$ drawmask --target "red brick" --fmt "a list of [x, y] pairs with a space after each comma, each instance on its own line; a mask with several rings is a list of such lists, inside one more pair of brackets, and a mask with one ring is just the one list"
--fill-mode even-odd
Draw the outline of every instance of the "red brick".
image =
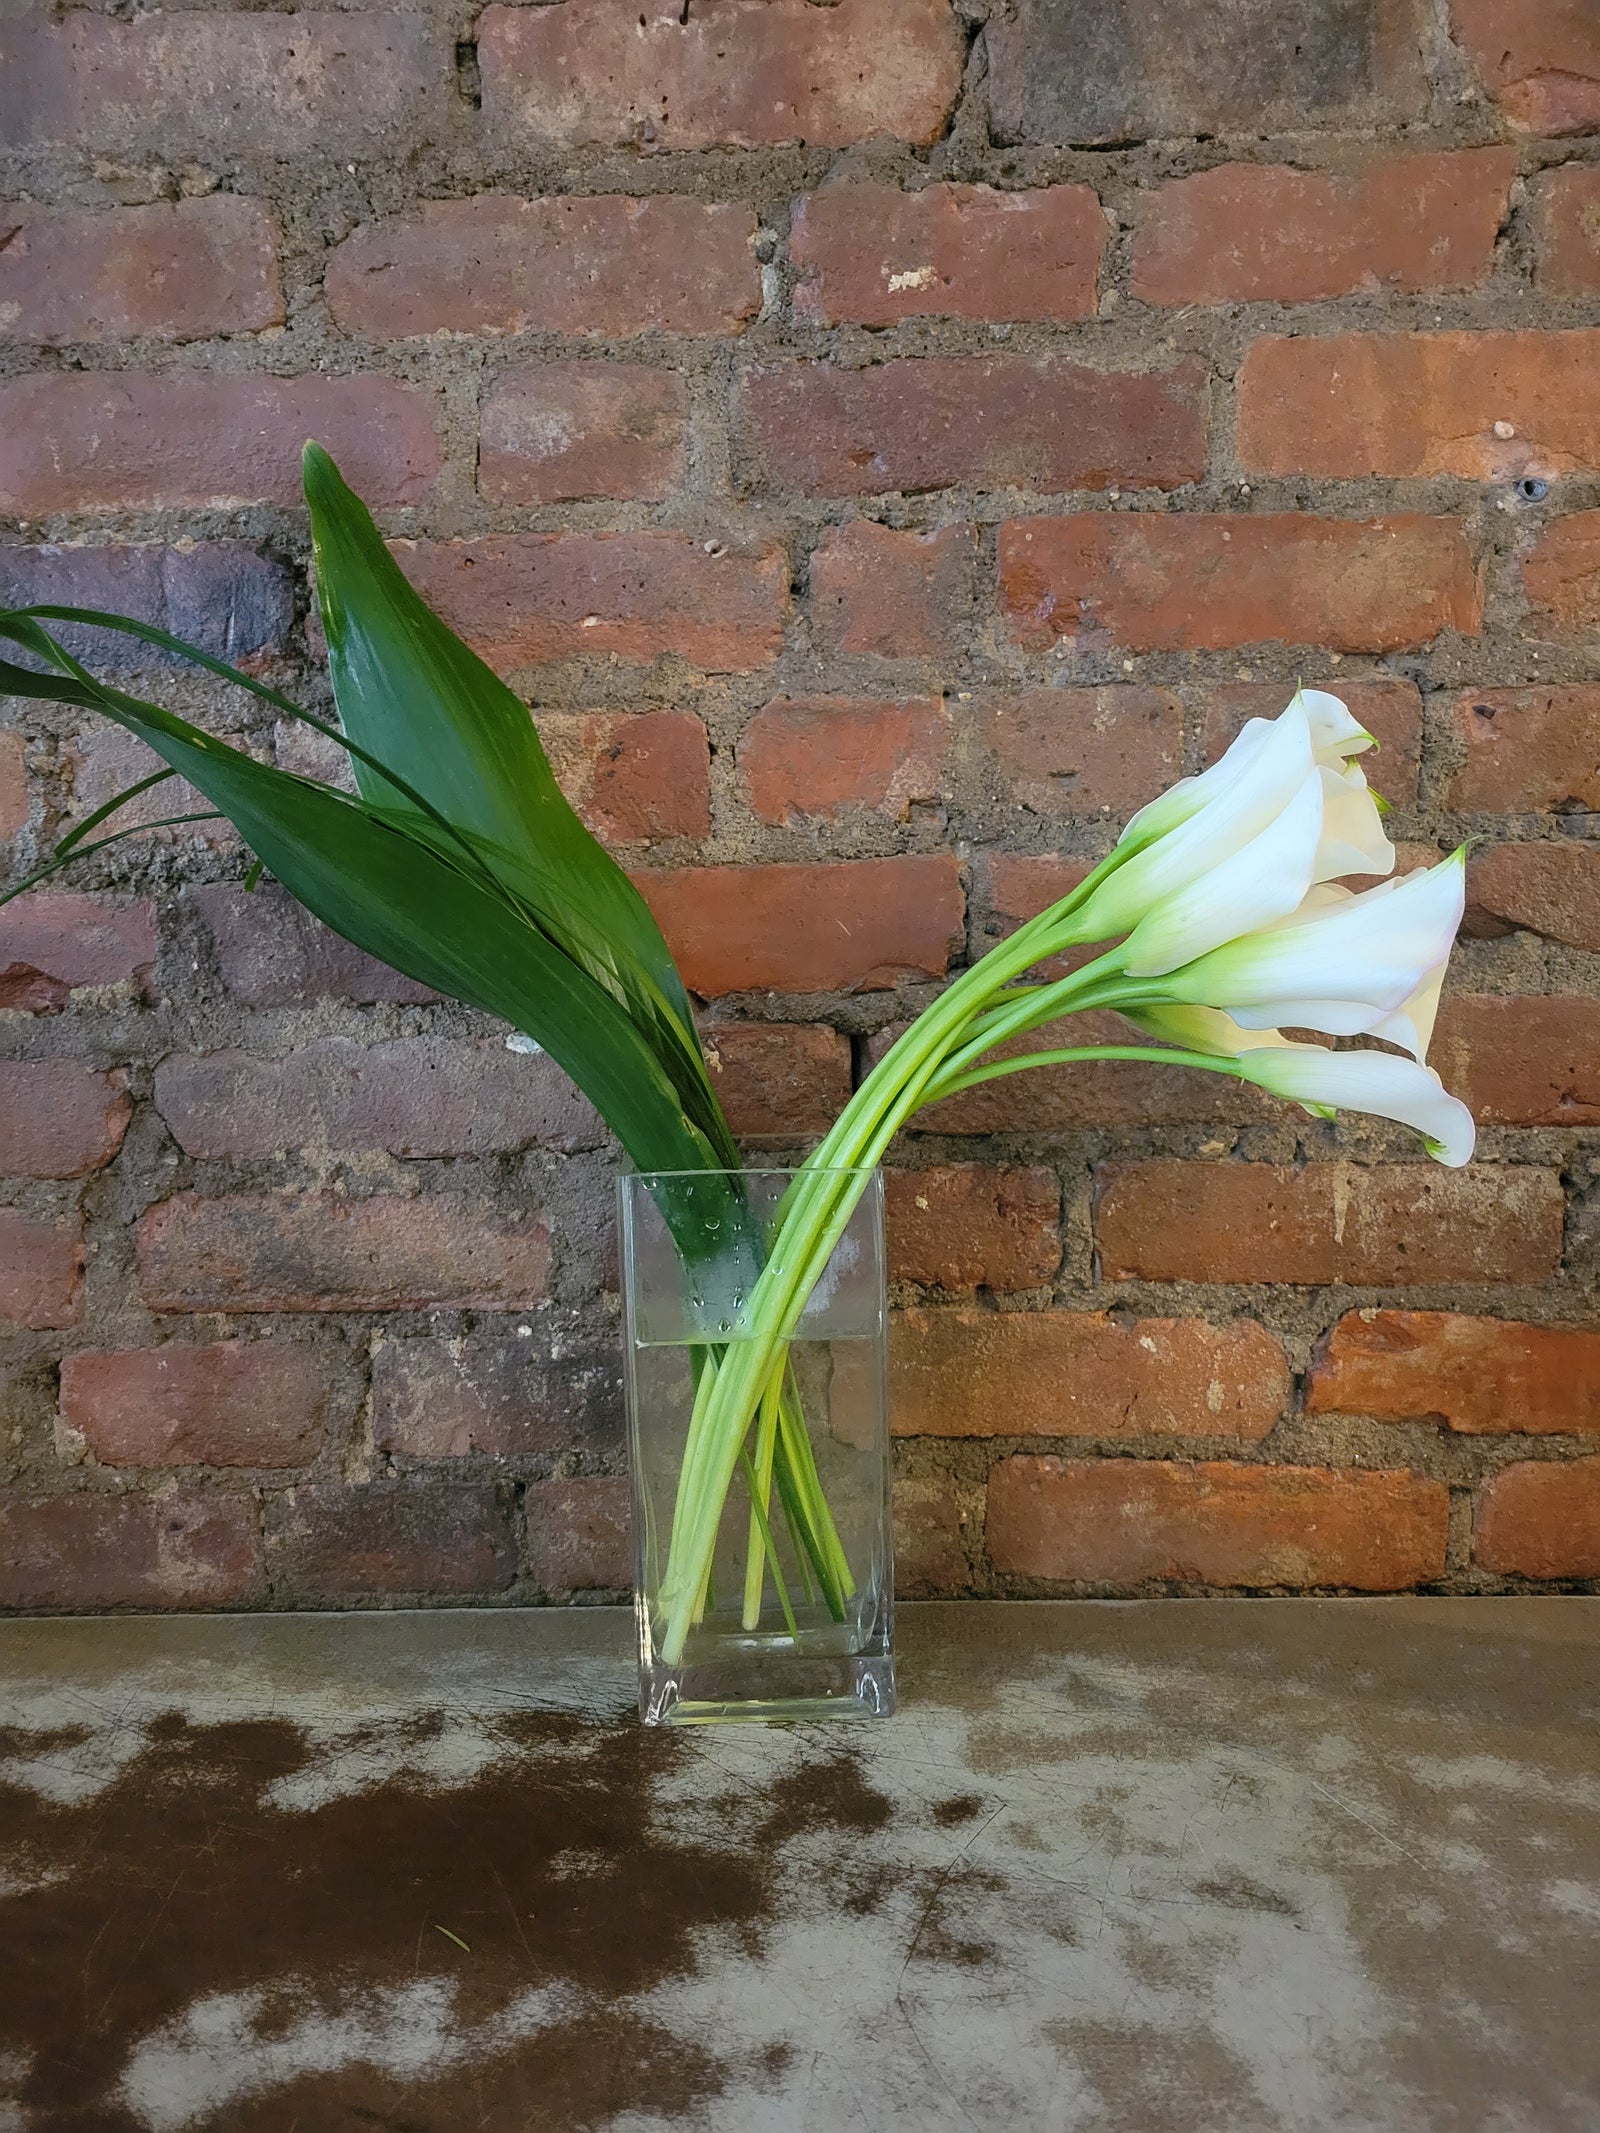
[[[1345, 680], [1335, 675], [1315, 682], [1343, 700], [1355, 718], [1373, 734], [1379, 746], [1356, 759], [1371, 784], [1395, 807], [1410, 807], [1417, 800], [1423, 728], [1422, 694], [1414, 682], [1386, 677]], [[1207, 689], [1200, 705], [1201, 745], [1206, 766], [1218, 759], [1249, 718], [1275, 718], [1284, 710], [1294, 691], [1287, 683], [1226, 683]]]
[[742, 1141], [763, 1138], [797, 1140], [827, 1132], [852, 1092], [852, 1053], [849, 1039], [826, 1025], [779, 1023], [711, 1023], [704, 1030], [712, 1082], [732, 1130]]
[[[76, 605], [125, 615], [157, 626], [216, 656], [251, 671], [284, 646], [295, 620], [295, 586], [289, 571], [249, 542], [212, 539], [176, 546], [155, 543], [96, 545], [0, 543], [0, 603], [17, 606], [35, 604]], [[110, 630], [50, 625], [64, 646], [98, 674], [175, 668], [194, 671], [181, 657]]]
[[173, 203], [95, 211], [27, 204], [0, 208], [0, 318], [14, 339], [51, 345], [141, 337], [179, 342], [282, 325], [285, 315], [278, 275], [275, 219], [261, 203], [225, 192]]
[[1572, 164], [1544, 174], [1538, 182], [1539, 224], [1538, 278], [1543, 287], [1556, 294], [1585, 296], [1600, 293], [1600, 167]]
[[1503, 1469], [1486, 1487], [1475, 1518], [1473, 1561], [1489, 1571], [1535, 1579], [1600, 1578], [1600, 1457], [1566, 1462], [1520, 1462]]
[[155, 1071], [155, 1105], [187, 1155], [264, 1161], [283, 1151], [307, 1148], [342, 1150], [380, 1149], [408, 1158], [518, 1153], [534, 1147], [593, 1148], [603, 1135], [595, 1112], [549, 1058], [514, 1054], [497, 1037], [468, 1042], [432, 1036], [363, 1043], [344, 1037], [318, 1038], [278, 1060], [261, 1060], [239, 1051], [169, 1055]]
[[783, 550], [770, 544], [749, 555], [721, 552], [721, 544], [666, 530], [621, 533], [492, 535], [456, 542], [395, 543], [397, 559], [418, 590], [490, 663], [504, 669], [574, 658], [649, 660], [670, 654], [709, 672], [748, 672], [772, 663], [780, 649], [788, 601], [789, 565]]
[[636, 145], [662, 150], [804, 142], [813, 147], [839, 147], [883, 133], [923, 146], [941, 133], [961, 83], [963, 40], [946, 0], [842, 0], [824, 9], [796, 0], [710, 0], [686, 14], [677, 0], [568, 0], [559, 9], [489, 6], [477, 20], [485, 116], [504, 132], [557, 150], [592, 145]]
[[416, 1338], [384, 1341], [374, 1354], [372, 1385], [373, 1436], [380, 1450], [409, 1457], [441, 1459], [471, 1456], [563, 1458], [577, 1452], [620, 1455], [623, 1444], [620, 1362], [613, 1342], [594, 1347], [564, 1347], [558, 1358], [543, 1352], [532, 1339], [475, 1334], [454, 1340]]
[[1166, 371], [1131, 374], [1098, 370], [1058, 358], [1003, 356], [895, 359], [864, 369], [842, 369], [829, 362], [792, 363], [752, 374], [745, 387], [749, 425], [767, 478], [774, 486], [810, 494], [843, 496], [891, 491], [923, 491], [956, 485], [1050, 491], [1117, 486], [1173, 488], [1199, 477], [1205, 462], [1204, 376], [1198, 363], [1185, 361]]
[[668, 193], [639, 199], [620, 194], [531, 198], [480, 192], [464, 199], [427, 201], [411, 212], [366, 225], [331, 253], [326, 272], [326, 293], [333, 318], [345, 331], [388, 341], [435, 334], [540, 333], [615, 338], [655, 331], [689, 336], [738, 333], [760, 309], [761, 282], [754, 254], [755, 216], [747, 207]]
[[1449, 1501], [1444, 1484], [1406, 1471], [1122, 1460], [1093, 1463], [1019, 1456], [1000, 1462], [990, 1474], [986, 1529], [989, 1554], [997, 1569], [1020, 1576], [1123, 1586], [1153, 1579], [1222, 1587], [1267, 1588], [1339, 1587], [1378, 1592], [1402, 1590], [1444, 1575]]
[[141, 1296], [149, 1309], [180, 1311], [377, 1311], [421, 1309], [433, 1305], [482, 1310], [515, 1309], [543, 1298], [552, 1259], [549, 1229], [537, 1216], [508, 1225], [484, 1206], [455, 1194], [351, 1200], [324, 1192], [272, 1197], [244, 1194], [207, 1199], [186, 1191], [153, 1206], [135, 1226]]
[[1019, 1290], [1050, 1283], [1061, 1264], [1060, 1185], [1053, 1171], [1041, 1168], [1014, 1167], [994, 1169], [974, 1163], [911, 1171], [891, 1170], [885, 1175], [889, 1279], [954, 1290]]
[[16, 146], [58, 144], [95, 152], [136, 150], [169, 159], [206, 148], [223, 155], [392, 154], [418, 136], [439, 135], [448, 107], [450, 60], [445, 34], [419, 15], [379, 12], [148, 13], [127, 21], [82, 9], [52, 20], [42, 17], [0, 25], [0, 137]]
[[411, 1595], [501, 1593], [515, 1577], [515, 1555], [506, 1507], [493, 1486], [408, 1480], [357, 1486], [326, 1485], [290, 1490], [268, 1500], [267, 1564], [276, 1599]]
[[1523, 588], [1538, 618], [1562, 634], [1600, 633], [1600, 510], [1570, 515], [1553, 523], [1537, 541], [1522, 567]]
[[609, 1477], [576, 1477], [529, 1483], [526, 1492], [526, 1571], [533, 1583], [552, 1599], [594, 1590], [627, 1592], [633, 1585], [630, 1489], [626, 1479]]
[[640, 874], [635, 879], [650, 903], [691, 990], [707, 998], [745, 990], [792, 992], [884, 990], [907, 979], [943, 976], [961, 934], [964, 906], [957, 862], [951, 858], [928, 856], [796, 865], [732, 866]]
[[1506, 689], [1475, 689], [1458, 696], [1453, 707], [1455, 733], [1466, 759], [1447, 784], [1445, 804], [1458, 809], [1520, 811], [1543, 810], [1577, 813], [1600, 811], [1600, 683]]
[[950, 1482], [942, 1477], [905, 1477], [894, 1480], [892, 1494], [895, 1556], [894, 1567], [897, 1593], [908, 1598], [952, 1598], [966, 1593], [973, 1582], [961, 1530], [964, 1522], [958, 1495]]
[[1535, 1433], [1600, 1431], [1600, 1331], [1568, 1326], [1543, 1326], [1457, 1313], [1366, 1310], [1345, 1314], [1323, 1339], [1308, 1382], [1306, 1412], [1362, 1414], [1386, 1421], [1439, 1420], [1461, 1433]]
[[[62, 828], [75, 828], [93, 812], [164, 767], [161, 758], [139, 738], [108, 722], [96, 721], [58, 749], [58, 767], [70, 787], [72, 803]], [[216, 816], [211, 802], [187, 781], [176, 777], [141, 794], [121, 808], [107, 828], [137, 835], [140, 841], [199, 850], [238, 850], [240, 839], [227, 817], [179, 822], [179, 817]], [[251, 753], [247, 736], [219, 731], [217, 738]]]
[[1189, 1437], [1258, 1441], [1272, 1429], [1287, 1403], [1291, 1380], [1278, 1340], [1250, 1318], [1215, 1327], [1197, 1319], [1125, 1319], [1091, 1313], [948, 1310], [899, 1312], [891, 1325], [890, 1416], [895, 1434], [949, 1437], [1078, 1436], [1098, 1438]]
[[1016, 638], [1033, 650], [1080, 638], [1143, 650], [1205, 649], [1274, 641], [1345, 651], [1382, 651], [1424, 644], [1446, 627], [1474, 633], [1481, 627], [1482, 598], [1461, 521], [1406, 513], [1363, 522], [1292, 514], [1117, 514], [1008, 520], [999, 530], [1000, 583], [1003, 608]]
[[124, 902], [100, 896], [54, 891], [36, 891], [0, 907], [0, 1008], [48, 1013], [65, 1005], [75, 989], [124, 987], [145, 989], [157, 951], [156, 908], [147, 898]]
[[1600, 129], [1600, 21], [1585, 0], [1450, 0], [1454, 30], [1475, 58], [1486, 84], [1515, 126], [1528, 133], [1559, 136]]
[[274, 1469], [307, 1465], [319, 1451], [335, 1390], [327, 1364], [310, 1352], [281, 1340], [227, 1341], [204, 1346], [168, 1345], [116, 1352], [81, 1351], [62, 1362], [60, 1400], [62, 1422], [82, 1437], [100, 1464], [116, 1467], [159, 1467], [200, 1464]]
[[1084, 184], [1001, 192], [987, 186], [935, 183], [910, 193], [893, 186], [843, 182], [798, 201], [791, 226], [790, 255], [800, 274], [794, 298], [797, 317], [828, 326], [848, 322], [880, 327], [923, 315], [1005, 321], [1074, 320], [1095, 313], [1097, 275], [1109, 228], [1095, 191]]
[[810, 570], [812, 630], [825, 650], [900, 658], [934, 657], [959, 651], [964, 645], [966, 610], [971, 599], [976, 536], [971, 525], [954, 524], [928, 534], [896, 531], [861, 518], [827, 530], [812, 555]]
[[1576, 948], [1600, 952], [1600, 845], [1551, 840], [1489, 847], [1469, 864], [1467, 932], [1492, 936], [1519, 928]]
[[939, 697], [897, 702], [822, 696], [775, 699], [756, 715], [738, 746], [738, 760], [753, 813], [774, 826], [810, 819], [835, 821], [857, 807], [905, 822], [914, 803], [935, 801], [949, 793], [950, 722]]
[[1585, 997], [1456, 995], [1444, 999], [1429, 1051], [1429, 1062], [1482, 1125], [1600, 1126], [1600, 1000]]
[[984, 693], [972, 714], [975, 729], [997, 763], [1007, 792], [1016, 804], [1038, 814], [1124, 817], [1182, 775], [1183, 711], [1178, 699], [1167, 690], [1115, 684], [1098, 687], [1036, 688], [1013, 695]]
[[0, 730], [0, 845], [15, 838], [27, 827], [31, 814], [31, 802], [28, 788], [25, 744], [21, 734], [11, 730]]
[[647, 842], [672, 837], [702, 838], [710, 834], [710, 752], [705, 726], [692, 712], [659, 711], [540, 714], [537, 725], [551, 765], [569, 801], [595, 834], [613, 843]]
[[81, 1311], [84, 1266], [87, 1258], [80, 1219], [34, 1218], [14, 1208], [0, 1208], [0, 1321], [37, 1330], [65, 1328], [77, 1324]]
[[1516, 165], [1511, 150], [1491, 148], [1382, 157], [1347, 172], [1314, 172], [1276, 165], [1230, 164], [1167, 184], [1140, 202], [1129, 284], [1133, 296], [1157, 305], [1217, 304], [1254, 301], [1298, 302], [1361, 293], [1402, 293], [1477, 286], [1488, 276]]
[[121, 1073], [97, 1073], [68, 1058], [34, 1062], [0, 1062], [0, 1174], [46, 1178], [82, 1177], [110, 1162], [119, 1149], [133, 1108]]
[[1508, 1165], [1453, 1172], [1420, 1163], [1365, 1167], [1343, 1162], [1314, 1162], [1297, 1169], [1252, 1162], [1198, 1162], [1158, 1159], [1107, 1165], [1101, 1172], [1095, 1234], [1106, 1278], [1213, 1282], [1345, 1283], [1382, 1286], [1433, 1283], [1533, 1282], [1554, 1274], [1561, 1259], [1564, 1198], [1556, 1172]]
[[114, 1495], [81, 1491], [49, 1498], [11, 1497], [0, 1501], [0, 1605], [61, 1610], [125, 1607], [167, 1609], [227, 1606], [244, 1597], [260, 1576], [260, 1553], [254, 1505], [246, 1498], [176, 1491], [155, 1495]]
[[683, 479], [688, 394], [683, 376], [638, 365], [573, 362], [511, 372], [501, 378], [486, 397], [482, 408], [478, 476], [480, 492], [493, 503], [538, 504], [589, 498], [663, 498]]
[[61, 513], [233, 507], [264, 502], [295, 505], [301, 501], [300, 450], [309, 435], [327, 446], [351, 484], [373, 506], [416, 504], [429, 492], [441, 461], [429, 394], [378, 375], [283, 378], [192, 373], [168, 376], [65, 373], [24, 377], [0, 389], [0, 508], [29, 519]]
[[231, 884], [197, 886], [189, 892], [212, 936], [223, 982], [230, 996], [242, 1006], [306, 1006], [323, 996], [363, 1003], [423, 1004], [439, 997], [432, 990], [389, 968], [329, 931], [284, 892], [269, 886], [249, 893]]
[[1324, 338], [1262, 338], [1251, 345], [1240, 371], [1237, 449], [1240, 465], [1253, 472], [1355, 478], [1366, 476], [1423, 477], [1451, 474], [1485, 482], [1600, 468], [1600, 414], [1589, 386], [1600, 363], [1600, 329], [1563, 332], [1358, 333]]

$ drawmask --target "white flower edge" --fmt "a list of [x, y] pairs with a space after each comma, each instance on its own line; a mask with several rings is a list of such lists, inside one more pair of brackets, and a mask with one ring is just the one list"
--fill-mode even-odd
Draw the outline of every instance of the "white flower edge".
[[1444, 1089], [1436, 1072], [1414, 1060], [1369, 1050], [1333, 1051], [1317, 1046], [1290, 1044], [1239, 1054], [1236, 1066], [1242, 1077], [1321, 1116], [1340, 1110], [1359, 1111], [1401, 1122], [1422, 1134], [1430, 1155], [1446, 1167], [1461, 1167], [1470, 1160], [1475, 1142], [1475, 1124], [1466, 1106]]

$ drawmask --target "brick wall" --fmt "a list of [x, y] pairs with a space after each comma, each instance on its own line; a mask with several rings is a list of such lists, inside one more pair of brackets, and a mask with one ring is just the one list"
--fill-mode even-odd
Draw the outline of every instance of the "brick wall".
[[[1573, 1585], [1600, 1565], [1600, 15], [1573, 0], [1222, 0], [1210, 9], [1050, 0], [602, 0], [280, 11], [71, 7], [1, 21], [0, 596], [114, 604], [169, 623], [321, 704], [296, 450], [314, 432], [373, 501], [416, 582], [526, 695], [575, 802], [639, 875], [700, 994], [731, 1116], [767, 1152], [804, 1147], [893, 1028], [959, 964], [1077, 877], [1131, 808], [1305, 678], [1340, 686], [1385, 741], [1375, 774], [1412, 856], [1474, 836], [1471, 927], [1441, 1020], [1437, 1061], [1484, 1123], [1478, 1162], [1449, 1175], [1380, 1123], [1326, 1127], [1224, 1085], [1126, 1066], [1007, 1080], [947, 1105], [895, 1151], [895, 1419], [905, 1582], [932, 1593]], [[614, 1591], [627, 1575], [607, 1145], [584, 1101], [480, 1020], [338, 944], [268, 890], [245, 896], [237, 842], [217, 827], [150, 834], [0, 915], [0, 1310], [7, 1322], [0, 1597], [43, 1608], [545, 1598]], [[124, 739], [65, 710], [9, 704], [0, 723], [0, 837], [13, 870], [141, 767]], [[142, 683], [281, 764], [326, 761], [254, 702], [168, 666]]]

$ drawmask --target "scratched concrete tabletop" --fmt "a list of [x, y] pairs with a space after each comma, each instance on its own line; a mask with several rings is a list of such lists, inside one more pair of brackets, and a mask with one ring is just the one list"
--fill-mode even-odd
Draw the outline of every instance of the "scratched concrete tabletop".
[[523, 2129], [1080, 2133], [1595, 2133], [1600, 2111], [1600, 1600], [1569, 1598], [925, 1605], [903, 1611], [903, 1711], [887, 1724], [645, 1733], [633, 1719], [627, 1616], [612, 1610], [16, 1621], [0, 1625], [0, 2124], [5, 2133], [523, 2133]]

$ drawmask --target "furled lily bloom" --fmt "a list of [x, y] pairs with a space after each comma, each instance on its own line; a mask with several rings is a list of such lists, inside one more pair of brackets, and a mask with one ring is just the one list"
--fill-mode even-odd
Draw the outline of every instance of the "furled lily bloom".
[[1163, 989], [1172, 1000], [1219, 1008], [1244, 1028], [1306, 1027], [1337, 1035], [1368, 1034], [1400, 1044], [1421, 1060], [1431, 1036], [1443, 975], [1464, 908], [1465, 847], [1446, 861], [1356, 895], [1329, 884], [1314, 887], [1293, 917], [1237, 939], [1164, 976]]
[[1474, 1120], [1465, 1105], [1445, 1091], [1435, 1071], [1413, 1060], [1371, 1050], [1335, 1051], [1312, 1045], [1287, 1044], [1240, 1054], [1236, 1065], [1241, 1076], [1277, 1095], [1299, 1103], [1317, 1115], [1331, 1116], [1337, 1110], [1363, 1111], [1405, 1124], [1422, 1133], [1430, 1155], [1447, 1167], [1461, 1167], [1471, 1159], [1475, 1136]]
[[1251, 720], [1216, 766], [1196, 778], [1182, 781], [1132, 820], [1116, 850], [1124, 854], [1073, 916], [1080, 938], [1129, 936], [1122, 955], [1132, 975], [1160, 975], [1240, 936], [1273, 925], [1297, 910], [1312, 887], [1349, 871], [1388, 873], [1396, 857], [1363, 774], [1346, 759], [1371, 741], [1335, 697], [1300, 690], [1277, 720]]
[[1221, 1011], [1210, 1007], [1177, 1002], [1152, 1002], [1125, 1005], [1120, 1009], [1124, 1016], [1149, 1034], [1190, 1051], [1231, 1058], [1247, 1051], [1292, 1043], [1279, 1032], [1247, 1029]]

